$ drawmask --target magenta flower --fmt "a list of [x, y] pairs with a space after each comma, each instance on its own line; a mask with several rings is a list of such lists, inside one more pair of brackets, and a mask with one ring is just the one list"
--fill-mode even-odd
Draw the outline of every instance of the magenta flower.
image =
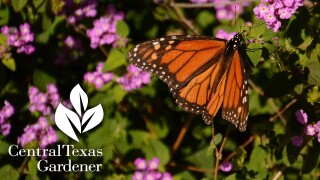
[[272, 29], [276, 33], [281, 26], [280, 18], [281, 19], [288, 19], [292, 16], [291, 15], [295, 13], [298, 8], [299, 7], [303, 5], [303, 0], [286, 0], [282, 1], [278, 0], [265, 0], [267, 1], [262, 1], [268, 3], [266, 4], [262, 3], [258, 6], [255, 7], [253, 11], [257, 18], [262, 19], [264, 19], [269, 29]]
[[124, 13], [119, 11], [116, 11], [115, 7], [113, 5], [109, 5], [107, 9], [107, 13], [106, 16], [101, 17], [98, 19], [94, 20], [93, 25], [94, 26], [92, 29], [88, 29], [86, 33], [89, 38], [90, 38], [91, 42], [90, 46], [94, 49], [100, 46], [107, 44], [111, 44], [114, 46], [118, 45], [117, 44], [117, 40], [120, 39], [120, 36], [116, 34], [116, 27], [117, 21], [125, 19], [124, 18]]
[[297, 121], [301, 123], [302, 124], [306, 124], [308, 120], [308, 115], [301, 109], [300, 109], [296, 111], [295, 114]]
[[0, 133], [4, 135], [5, 136], [9, 135], [11, 128], [11, 123], [10, 125], [8, 121], [10, 117], [11, 118], [14, 113], [15, 109], [14, 108], [9, 102], [5, 100], [4, 102], [4, 106], [1, 108], [0, 113]]
[[67, 17], [68, 24], [69, 23], [75, 25], [85, 18], [91, 18], [96, 16], [97, 12], [96, 7], [97, 9], [97, 2], [94, 0], [82, 0], [80, 3], [78, 2], [68, 0], [63, 2], [65, 3], [61, 12], [58, 13], [63, 14]]
[[320, 120], [313, 126], [315, 127], [315, 131], [318, 133], [320, 133]]
[[27, 125], [24, 129], [24, 133], [19, 137], [18, 138], [18, 144], [24, 147], [31, 142], [37, 140], [40, 148], [45, 148], [50, 145], [53, 144], [58, 141], [58, 138], [56, 133], [54, 129], [53, 129], [51, 125], [50, 127], [45, 117], [40, 117], [37, 122], [37, 123], [31, 125]]
[[225, 172], [227, 172], [231, 171], [232, 167], [232, 163], [228, 162], [224, 162], [220, 165], [220, 169]]
[[166, 172], [162, 175], [161, 180], [172, 180], [173, 178], [171, 174], [167, 172]]
[[160, 160], [159, 158], [154, 158], [150, 160], [148, 164], [148, 170], [154, 170], [158, 169]]
[[171, 174], [167, 172], [163, 173], [159, 172], [158, 170], [159, 166], [159, 162], [160, 162], [159, 158], [152, 158], [148, 163], [145, 159], [138, 157], [134, 162], [137, 171], [134, 172], [132, 179], [135, 180], [172, 180], [172, 178]]
[[311, 136], [315, 135], [316, 131], [315, 133], [315, 129], [313, 125], [307, 125], [304, 129], [304, 133], [309, 136]]
[[280, 16], [278, 16], [282, 19], [289, 19], [290, 18], [292, 14], [290, 10], [288, 9], [290, 8], [283, 8], [279, 10], [278, 13]]
[[127, 91], [131, 91], [133, 90], [142, 88], [142, 86], [148, 84], [150, 81], [151, 77], [150, 73], [147, 72], [131, 64], [127, 67], [128, 73], [120, 77], [118, 77], [116, 81], [123, 86], [123, 89]]
[[19, 30], [15, 27], [11, 27], [5, 26], [1, 28], [1, 32], [6, 36], [7, 40], [7, 44], [18, 49], [15, 51], [18, 53], [32, 54], [35, 50], [35, 47], [31, 44], [34, 40], [34, 33], [31, 32], [31, 28], [29, 24], [28, 23], [24, 23], [19, 26]]
[[30, 112], [34, 112], [37, 111], [41, 113], [43, 115], [47, 115], [51, 114], [53, 108], [54, 110], [58, 105], [60, 101], [60, 95], [58, 92], [57, 88], [54, 84], [50, 84], [48, 85], [47, 86], [47, 92], [45, 93], [39, 91], [36, 87], [32, 86], [28, 89], [30, 103], [29, 108]]
[[298, 147], [300, 147], [302, 145], [303, 141], [303, 137], [299, 136], [295, 136], [293, 137], [292, 138], [292, 145]]
[[103, 62], [99, 62], [96, 68], [96, 71], [92, 72], [88, 72], [84, 74], [84, 81], [85, 81], [90, 84], [94, 84], [94, 85], [96, 89], [100, 89], [106, 84], [112, 80], [114, 76], [113, 73], [109, 72], [107, 73], [103, 72], [104, 63]]
[[219, 29], [216, 34], [216, 37], [219, 38], [227, 40], [229, 40], [237, 33], [235, 32], [231, 32], [229, 33], [223, 30]]
[[144, 173], [139, 171], [135, 171], [133, 176], [132, 179], [133, 180], [144, 180]]
[[135, 165], [137, 170], [146, 170], [147, 166], [147, 161], [145, 159], [141, 158], [137, 158], [134, 162]]

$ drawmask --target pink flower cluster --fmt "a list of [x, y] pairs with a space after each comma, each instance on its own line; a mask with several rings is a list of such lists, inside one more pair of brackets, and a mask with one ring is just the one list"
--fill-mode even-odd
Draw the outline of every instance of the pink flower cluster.
[[89, 38], [90, 38], [91, 44], [90, 43], [91, 48], [95, 49], [99, 46], [107, 44], [112, 44], [116, 47], [117, 40], [121, 38], [120, 37], [116, 32], [116, 25], [119, 20], [123, 20], [124, 18], [124, 13], [116, 10], [114, 6], [110, 4], [107, 8], [107, 13], [105, 16], [101, 17], [98, 19], [94, 20], [93, 24], [94, 28], [88, 29], [86, 33]]
[[137, 171], [135, 171], [133, 176], [132, 179], [133, 180], [171, 180], [173, 179], [170, 173], [168, 172], [162, 173], [158, 171], [159, 166], [159, 162], [160, 162], [159, 158], [155, 158], [151, 159], [148, 163], [145, 159], [141, 158], [137, 158], [134, 162]]
[[84, 81], [85, 81], [90, 84], [94, 84], [96, 89], [100, 89], [102, 86], [106, 84], [112, 80], [114, 76], [113, 73], [110, 72], [108, 73], [103, 72], [104, 63], [103, 62], [99, 62], [96, 68], [96, 71], [92, 72], [89, 72], [85, 73], [84, 77]]
[[19, 137], [18, 138], [18, 144], [24, 147], [31, 142], [36, 141], [38, 141], [38, 146], [41, 148], [45, 148], [50, 145], [53, 144], [58, 141], [58, 138], [56, 133], [54, 129], [48, 123], [45, 117], [40, 117], [37, 122], [37, 123], [31, 125], [27, 125], [24, 129], [24, 133]]
[[37, 111], [41, 113], [43, 115], [49, 115], [51, 114], [51, 110], [56, 108], [58, 105], [60, 101], [60, 95], [59, 95], [57, 87], [53, 84], [49, 84], [48, 86], [47, 84], [47, 91], [46, 93], [40, 92], [38, 88], [34, 86], [31, 86], [28, 91], [30, 103], [29, 108], [30, 112], [34, 112]]
[[280, 20], [283, 19], [289, 19], [296, 11], [299, 7], [303, 5], [304, 0], [263, 0], [261, 1], [266, 3], [262, 3], [254, 8], [254, 14], [255, 14], [257, 18], [262, 19], [265, 21], [269, 29], [272, 29], [276, 33], [281, 26], [281, 24]]
[[88, 18], [95, 17], [97, 13], [97, 12], [96, 8], [97, 4], [95, 0], [82, 0], [81, 3], [75, 3], [74, 0], [64, 0], [64, 6], [62, 12], [59, 12], [66, 15], [67, 16], [67, 20], [69, 23], [74, 25], [84, 18], [86, 17]]
[[190, 0], [190, 2], [199, 4], [206, 3], [213, 3], [216, 10], [216, 18], [219, 20], [230, 20], [234, 18], [236, 16], [234, 15], [239, 15], [243, 13], [243, 8], [249, 6], [251, 2], [246, 1], [242, 1], [238, 2], [239, 1], [223, 0]]
[[131, 64], [127, 67], [128, 73], [120, 77], [118, 77], [116, 81], [123, 86], [123, 88], [127, 91], [131, 91], [136, 89], [140, 89], [143, 85], [148, 84], [150, 81], [151, 77], [150, 73], [147, 72]]
[[[311, 124], [307, 123], [308, 121], [308, 116], [302, 109], [295, 111], [295, 114], [297, 121], [305, 126], [304, 129], [304, 133], [305, 135], [317, 138], [319, 143], [320, 143], [320, 120], [315, 123], [316, 124]], [[294, 136], [292, 139], [292, 143], [293, 145], [298, 147], [302, 145], [303, 141], [303, 137], [301, 136]]]
[[8, 123], [9, 118], [14, 114], [14, 108], [9, 102], [5, 100], [4, 102], [4, 106], [1, 108], [0, 113], [0, 133], [1, 133], [5, 136], [7, 136], [10, 132], [11, 128], [11, 124]]
[[219, 29], [216, 34], [216, 38], [225, 39], [225, 40], [229, 40], [237, 33], [235, 32], [231, 32], [229, 33], [223, 30]]
[[35, 51], [35, 47], [31, 44], [34, 40], [34, 33], [31, 32], [31, 28], [29, 24], [28, 23], [24, 23], [19, 26], [19, 30], [15, 27], [3, 26], [1, 29], [1, 33], [6, 36], [7, 40], [7, 44], [13, 47], [17, 48], [17, 53], [20, 53], [31, 54]]

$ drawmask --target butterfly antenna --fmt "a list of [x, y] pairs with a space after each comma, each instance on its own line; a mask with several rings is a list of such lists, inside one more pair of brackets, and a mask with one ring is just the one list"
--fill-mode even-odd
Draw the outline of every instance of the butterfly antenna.
[[236, 4], [234, 7], [234, 20], [236, 28], [236, 32], [238, 32], [237, 27], [237, 22], [236, 9]]

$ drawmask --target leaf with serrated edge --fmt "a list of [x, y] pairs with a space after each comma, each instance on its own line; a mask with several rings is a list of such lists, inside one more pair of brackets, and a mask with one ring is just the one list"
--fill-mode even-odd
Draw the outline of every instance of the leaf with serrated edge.
[[[83, 117], [82, 121], [82, 125], [87, 121], [90, 119], [90, 120], [87, 125], [83, 131], [83, 133], [93, 128], [99, 124], [100, 124], [103, 118], [103, 109], [101, 105], [102, 104], [97, 105], [97, 106], [86, 111]], [[90, 118], [91, 116], [91, 120]]]
[[83, 105], [84, 111], [86, 110], [88, 103], [88, 98], [87, 94], [83, 91], [79, 84], [77, 84], [72, 90], [70, 93], [70, 100], [74, 108], [80, 117], [81, 115], [82, 117], [81, 108], [81, 104]]
[[55, 122], [58, 128], [67, 135], [71, 138], [79, 142], [79, 141], [74, 131], [70, 122], [71, 121], [78, 131], [81, 132], [81, 126], [79, 116], [78, 118], [77, 114], [65, 107], [60, 103], [57, 108], [56, 112], [55, 113]]

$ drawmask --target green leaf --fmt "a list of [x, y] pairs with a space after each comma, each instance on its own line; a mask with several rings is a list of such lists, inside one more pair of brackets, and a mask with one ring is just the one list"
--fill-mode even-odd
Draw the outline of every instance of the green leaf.
[[15, 12], [19, 12], [22, 8], [24, 8], [28, 1], [29, 0], [11, 0], [11, 3], [13, 8]]
[[237, 173], [234, 173], [230, 175], [225, 178], [224, 180], [237, 180], [238, 178], [237, 177]]
[[222, 140], [222, 135], [223, 134], [219, 133], [215, 135], [214, 138], [214, 144], [212, 140], [211, 139], [209, 147], [207, 151], [207, 156], [209, 156], [213, 155], [214, 150], [216, 147], [216, 145], [220, 144]]
[[291, 141], [289, 141], [287, 145], [285, 147], [282, 152], [282, 159], [284, 164], [288, 167], [290, 167], [293, 163], [297, 161], [301, 149], [296, 147], [292, 145]]
[[303, 83], [299, 83], [301, 84], [297, 84], [294, 88], [294, 90], [296, 93], [301, 95], [303, 91]]
[[40, 6], [44, 6], [45, 5], [47, 1], [43, 0], [32, 0], [32, 2], [35, 8], [39, 9]]
[[10, 145], [10, 144], [4, 141], [0, 140], [0, 155], [3, 155], [8, 154], [8, 149]]
[[243, 168], [244, 164], [244, 161], [247, 155], [247, 153], [245, 149], [242, 147], [240, 145], [236, 151], [236, 155], [232, 160], [232, 162], [234, 170], [238, 170]]
[[7, 45], [7, 39], [5, 35], [1, 34], [0, 35], [0, 44], [3, 45]]
[[307, 65], [308, 70], [309, 68], [308, 83], [312, 85], [320, 86], [320, 64], [316, 62], [315, 63], [311, 63]]
[[152, 159], [153, 157], [157, 157], [161, 160], [160, 163], [160, 164], [164, 165], [168, 163], [170, 159], [170, 153], [169, 149], [164, 143], [159, 140], [155, 139], [149, 139], [148, 144], [143, 150], [145, 151], [146, 157], [148, 159]]
[[30, 174], [33, 178], [34, 180], [34, 177], [37, 177], [37, 170], [38, 172], [37, 165], [37, 161], [36, 159], [32, 157], [29, 161], [28, 164], [28, 169]]
[[188, 156], [184, 159], [187, 160], [189, 162], [190, 162], [196, 166], [201, 167], [205, 167], [209, 169], [214, 167], [213, 166], [215, 158], [212, 156], [208, 157], [207, 153], [208, 149], [208, 146], [205, 147], [195, 152], [193, 152]]
[[10, 59], [3, 59], [2, 62], [6, 67], [12, 71], [15, 71], [16, 70], [16, 66], [15, 61], [13, 58], [8, 58]]
[[56, 81], [56, 79], [50, 74], [44, 70], [42, 69], [38, 69], [38, 68], [33, 71], [33, 79], [34, 85], [41, 89], [42, 91], [46, 90], [46, 86], [51, 83], [55, 83]]
[[320, 103], [320, 94], [318, 86], [314, 86], [314, 87], [308, 90], [307, 97], [307, 101], [312, 105], [314, 105], [316, 103]]
[[207, 151], [207, 156], [212, 156], [214, 152], [214, 150], [216, 147], [212, 140], [211, 139], [210, 144]]
[[0, 10], [0, 25], [4, 25], [8, 24], [9, 18], [9, 8], [6, 6], [5, 8]]
[[109, 54], [104, 66], [104, 71], [111, 71], [125, 64], [126, 64], [126, 56], [119, 51], [120, 50], [112, 49]]
[[306, 50], [312, 42], [313, 40], [314, 39], [310, 36], [306, 37], [307, 38], [303, 41], [304, 42], [300, 44], [297, 48], [301, 49], [302, 50]]
[[254, 66], [256, 66], [259, 62], [260, 58], [262, 54], [262, 45], [259, 43], [251, 43], [253, 44], [249, 44], [246, 51], [247, 54]]
[[311, 172], [314, 168], [316, 168], [319, 162], [320, 150], [320, 144], [314, 140], [313, 142], [313, 146], [309, 147], [308, 149], [308, 153], [306, 153], [306, 155], [303, 160], [303, 165], [301, 171], [303, 174], [307, 174]]
[[125, 21], [121, 20], [120, 20], [118, 21], [117, 22], [116, 29], [116, 33], [124, 37], [127, 37], [129, 34], [130, 30], [128, 26]]
[[113, 152], [112, 148], [114, 147], [110, 146], [104, 146], [103, 149], [103, 163], [107, 163], [112, 160], [113, 156]]
[[266, 165], [267, 152], [264, 148], [260, 146], [255, 146], [253, 150], [250, 157], [250, 161], [248, 165], [248, 170], [252, 170], [256, 172], [255, 177], [257, 179], [265, 179], [268, 173], [267, 164]]
[[214, 16], [211, 11], [205, 10], [203, 11], [201, 11], [197, 17], [196, 19], [199, 24], [202, 28], [206, 28], [207, 27], [214, 22], [215, 19]]
[[18, 170], [17, 170], [10, 165], [5, 165], [1, 167], [0, 170], [0, 176], [2, 180], [15, 180], [19, 179], [19, 174]]
[[120, 103], [123, 99], [127, 93], [127, 91], [126, 91], [119, 86], [121, 85], [116, 85], [113, 89], [114, 99], [116, 103]]
[[258, 38], [264, 33], [267, 28], [266, 24], [262, 19], [261, 21], [260, 19], [256, 21], [253, 25], [250, 32], [250, 36], [252, 36], [254, 38]]

